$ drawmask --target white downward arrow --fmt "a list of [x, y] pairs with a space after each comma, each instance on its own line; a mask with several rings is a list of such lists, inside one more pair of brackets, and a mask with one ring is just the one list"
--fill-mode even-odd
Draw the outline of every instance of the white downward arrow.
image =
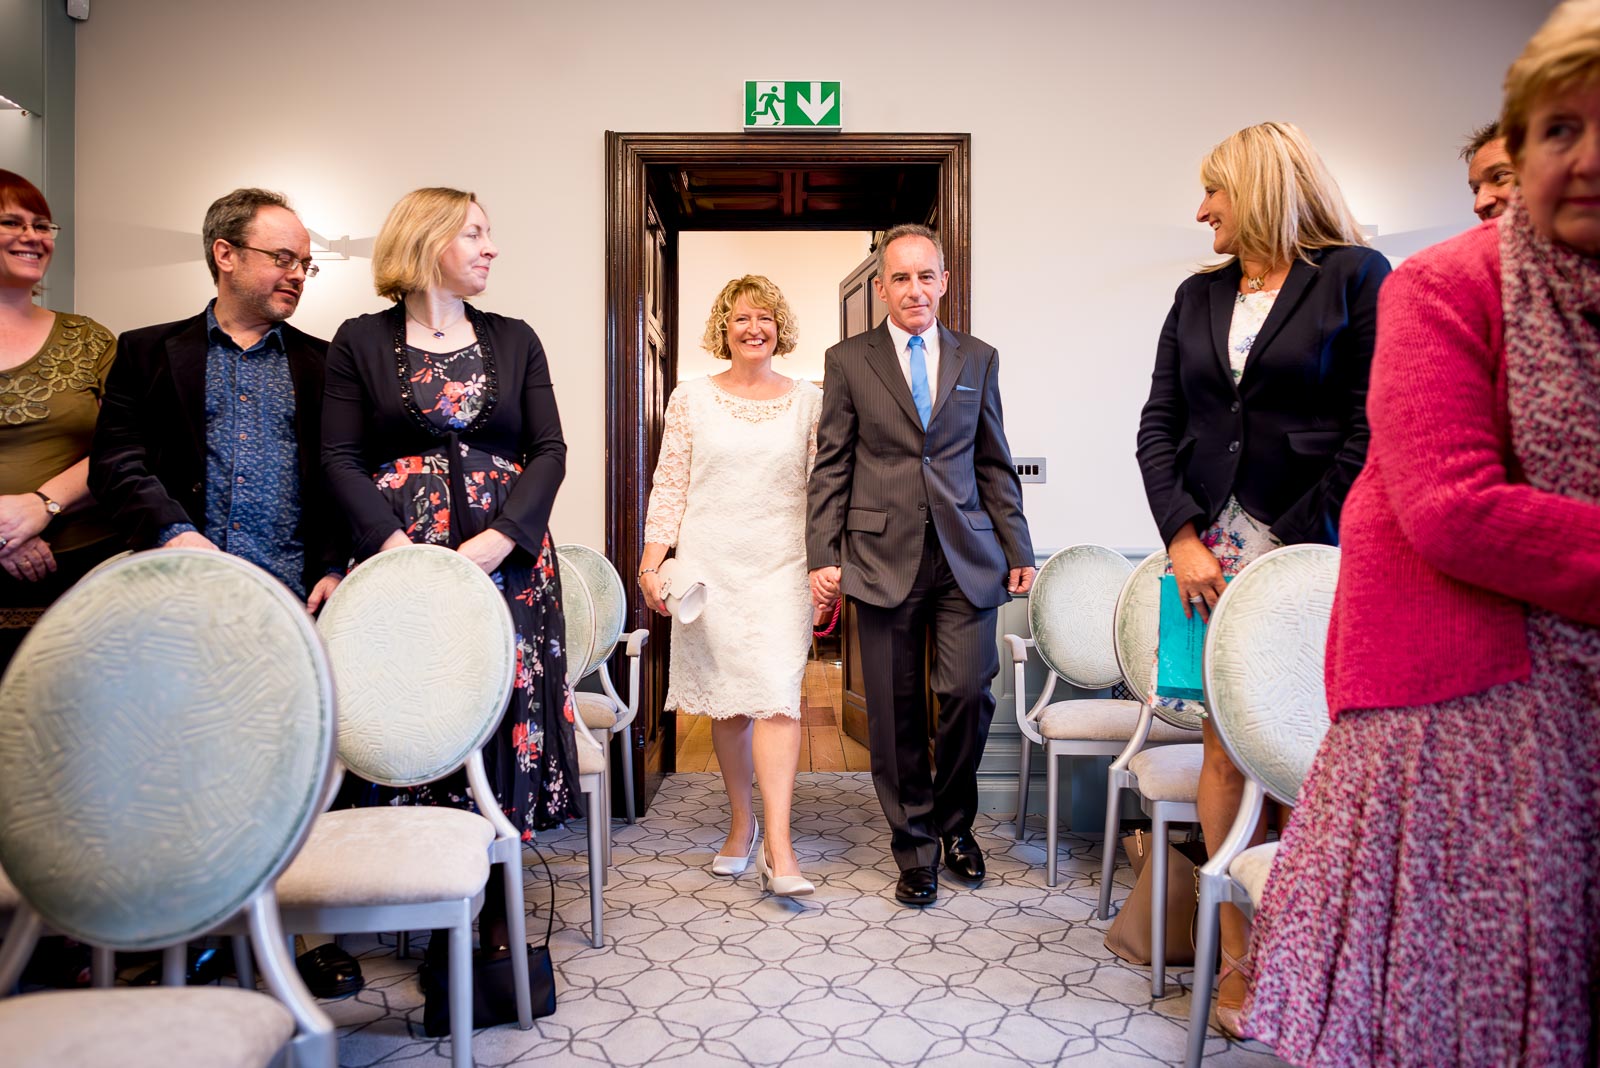
[[836, 101], [836, 94], [831, 93], [822, 98], [822, 83], [813, 81], [810, 85], [810, 97], [803, 93], [797, 94], [797, 103], [813, 125], [818, 125], [833, 107]]

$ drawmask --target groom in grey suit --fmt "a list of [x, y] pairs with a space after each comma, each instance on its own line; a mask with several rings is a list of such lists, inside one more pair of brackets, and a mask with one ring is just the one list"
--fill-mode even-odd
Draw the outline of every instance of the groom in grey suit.
[[[945, 869], [973, 886], [985, 876], [984, 859], [971, 831], [977, 805], [976, 775], [996, 702], [989, 687], [1000, 666], [995, 637], [996, 609], [1013, 595], [1026, 593], [1034, 578], [1032, 547], [1003, 426], [996, 350], [977, 338], [949, 330], [937, 320], [937, 306], [949, 283], [936, 233], [923, 226], [904, 225], [888, 230], [880, 244], [876, 293], [890, 310], [887, 322], [828, 349], [815, 467], [808, 487], [807, 551], [813, 598], [825, 607], [842, 594], [856, 601], [874, 784], [892, 833], [891, 848], [901, 872], [895, 895], [905, 905], [933, 904], [942, 852]], [[932, 636], [931, 686], [940, 706], [930, 768], [924, 654]]]

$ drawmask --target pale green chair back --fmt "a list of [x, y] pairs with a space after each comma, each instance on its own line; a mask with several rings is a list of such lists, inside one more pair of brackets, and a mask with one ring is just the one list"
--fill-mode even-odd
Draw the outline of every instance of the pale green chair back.
[[1052, 555], [1039, 570], [1028, 598], [1031, 633], [1041, 659], [1049, 669], [1072, 685], [1096, 691], [1113, 685], [1122, 678], [1113, 627], [1118, 596], [1133, 567], [1123, 555], [1101, 545], [1081, 544], [1068, 547]]
[[1302, 782], [1329, 727], [1324, 670], [1326, 641], [1339, 567], [1339, 549], [1321, 545], [1296, 545], [1275, 550], [1254, 560], [1232, 580], [1213, 613], [1204, 649], [1204, 683], [1206, 705], [1214, 726], [1235, 765], [1281, 803], [1295, 804]]
[[[576, 681], [593, 672], [610, 656], [626, 625], [626, 590], [616, 570], [605, 556], [592, 548], [578, 544], [565, 544], [556, 547], [563, 584], [571, 575], [581, 579], [588, 603], [567, 616], [569, 679]], [[580, 666], [574, 651], [587, 649], [587, 654]]]
[[32, 628], [0, 684], [0, 866], [50, 927], [86, 943], [125, 950], [156, 949], [199, 937], [232, 917], [287, 866], [307, 835], [331, 776], [336, 711], [327, 657], [302, 604], [269, 574], [233, 556], [211, 551], [161, 550], [119, 560], [78, 581]]
[[[360, 564], [335, 590], [322, 609], [317, 625], [326, 643], [340, 697], [339, 757], [351, 771], [373, 782], [391, 786], [409, 786], [434, 781], [456, 769], [487, 741], [501, 720], [512, 689], [519, 651], [506, 601], [489, 576], [461, 554], [439, 546], [411, 545], [379, 553]], [[538, 655], [530, 647], [520, 655]]]

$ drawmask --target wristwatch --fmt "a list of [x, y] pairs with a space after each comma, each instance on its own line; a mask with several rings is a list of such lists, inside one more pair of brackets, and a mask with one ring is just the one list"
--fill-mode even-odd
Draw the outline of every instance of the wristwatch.
[[62, 511], [62, 505], [48, 496], [40, 490], [36, 490], [32, 493], [43, 501], [45, 507], [48, 514], [52, 517], [59, 515]]

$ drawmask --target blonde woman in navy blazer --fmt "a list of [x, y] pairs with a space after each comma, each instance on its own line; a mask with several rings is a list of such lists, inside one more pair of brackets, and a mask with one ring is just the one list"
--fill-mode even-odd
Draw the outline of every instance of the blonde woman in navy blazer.
[[[1214, 148], [1200, 167], [1205, 196], [1195, 218], [1213, 227], [1214, 252], [1231, 258], [1183, 281], [1162, 330], [1148, 399], [1141, 415], [1137, 452], [1150, 509], [1168, 551], [1186, 611], [1208, 618], [1230, 575], [1261, 553], [1279, 545], [1311, 542], [1337, 545], [1341, 504], [1364, 463], [1369, 436], [1364, 404], [1375, 333], [1378, 289], [1391, 268], [1384, 257], [1367, 246], [1337, 184], [1302, 132], [1292, 124], [1271, 122], [1243, 129]], [[1204, 757], [1198, 805], [1207, 841], [1221, 842], [1237, 812], [1244, 784], [1208, 722], [1203, 723]], [[1236, 909], [1225, 906], [1222, 930], [1226, 973], [1219, 987], [1218, 1019], [1232, 1031], [1245, 995], [1247, 925]]]

